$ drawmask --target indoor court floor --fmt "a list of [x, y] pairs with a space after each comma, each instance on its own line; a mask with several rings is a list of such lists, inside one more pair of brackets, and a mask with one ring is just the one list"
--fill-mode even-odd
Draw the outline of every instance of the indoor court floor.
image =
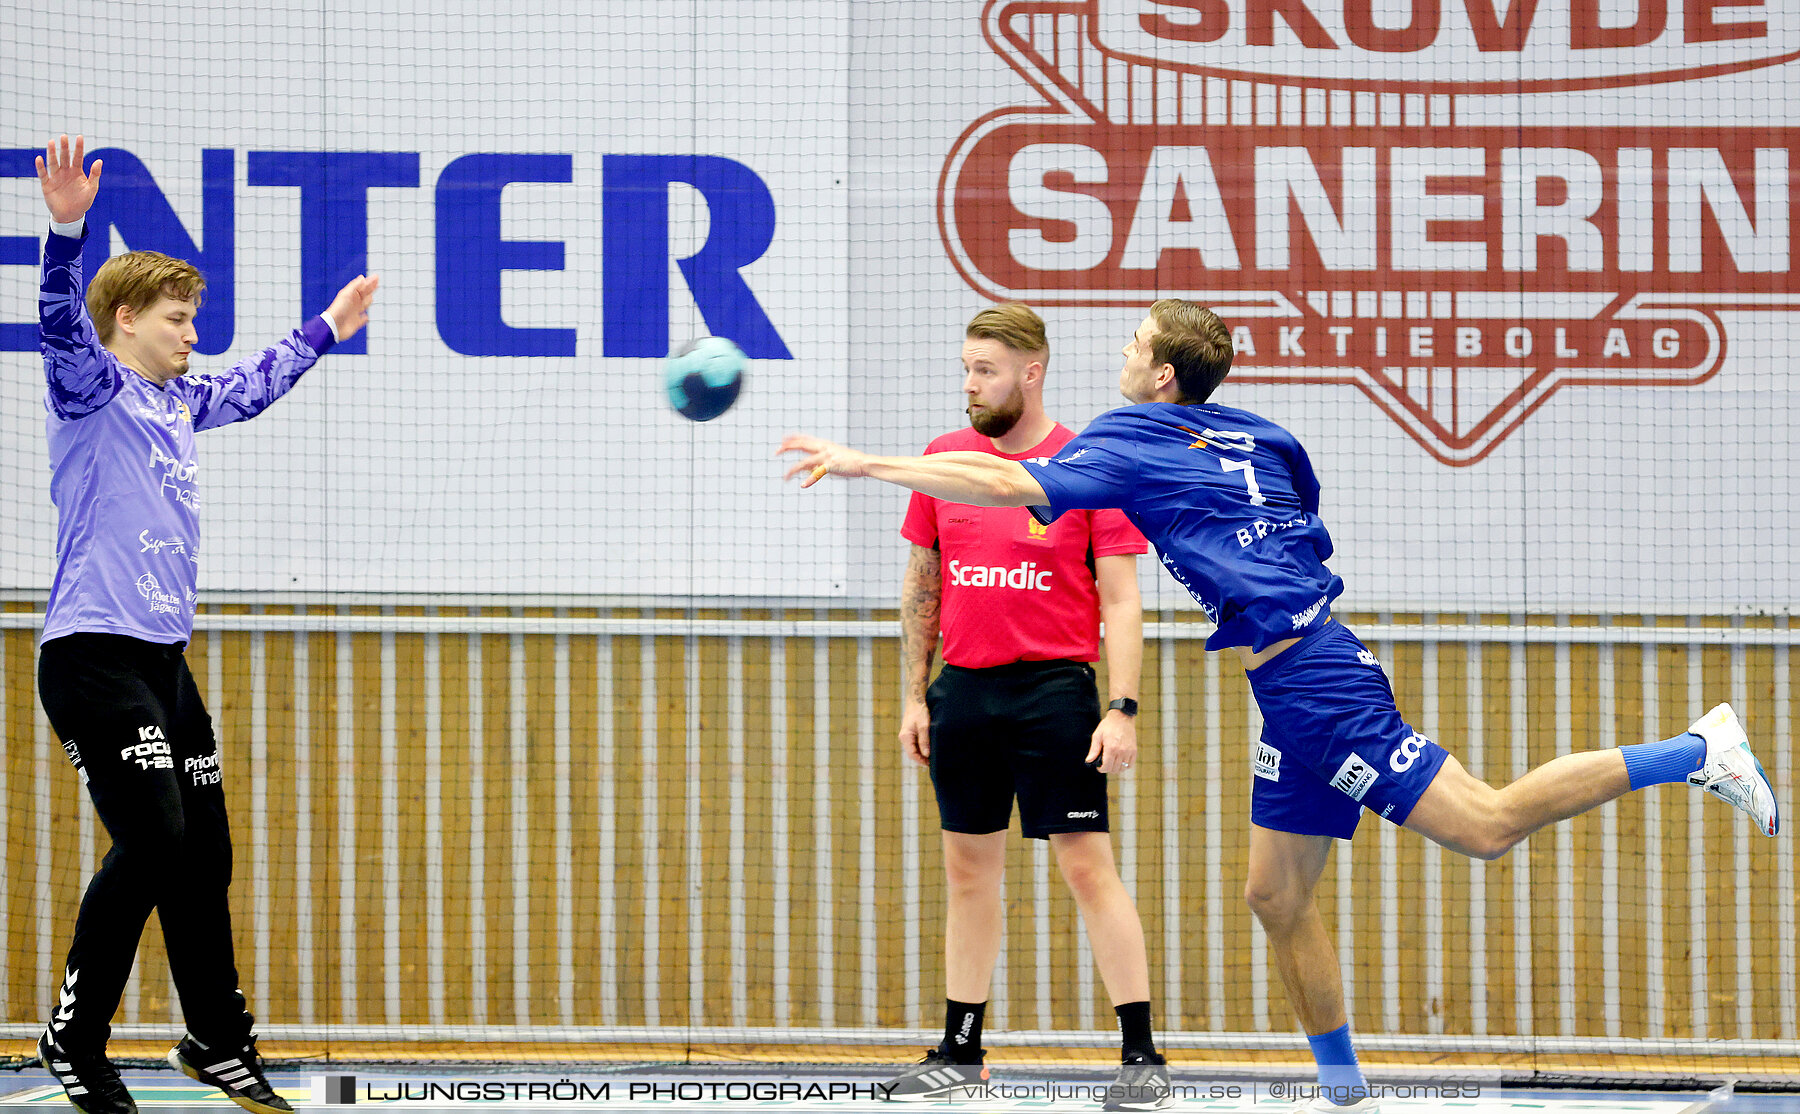
[[[453, 1076], [426, 1066], [413, 1073], [390, 1065], [376, 1072], [337, 1069], [336, 1103], [326, 1103], [334, 1088], [322, 1068], [269, 1071], [270, 1082], [298, 1109], [333, 1109], [349, 1094], [356, 1106], [385, 1106], [426, 1114], [436, 1111], [573, 1109], [607, 1111], [751, 1110], [761, 1114], [868, 1114], [874, 1110], [890, 1114], [897, 1108], [872, 1096], [888, 1072], [795, 1067], [772, 1071], [766, 1064], [721, 1070], [648, 1065], [556, 1075], [465, 1071]], [[1735, 1094], [1727, 1087], [1708, 1093], [1501, 1089], [1466, 1098], [1433, 1097], [1388, 1099], [1382, 1106], [1383, 1114], [1524, 1114], [1770, 1114], [1800, 1111], [1800, 1094]], [[907, 1105], [911, 1109], [952, 1109], [964, 1112], [1096, 1109], [1090, 1090], [1109, 1081], [1104, 1075], [1050, 1077], [1010, 1071], [994, 1080], [992, 1097]], [[1176, 1074], [1177, 1101], [1170, 1110], [1231, 1114], [1272, 1114], [1293, 1109], [1293, 1099], [1270, 1095], [1268, 1083], [1193, 1080]], [[122, 1073], [140, 1108], [170, 1114], [215, 1114], [237, 1109], [219, 1093], [168, 1071], [128, 1070]], [[72, 1109], [47, 1073], [33, 1067], [0, 1082], [0, 1109]]]

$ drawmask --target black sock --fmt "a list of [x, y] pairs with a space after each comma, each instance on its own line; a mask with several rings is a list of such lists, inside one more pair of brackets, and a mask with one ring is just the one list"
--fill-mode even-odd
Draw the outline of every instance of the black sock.
[[1129, 1060], [1136, 1054], [1152, 1059], [1157, 1055], [1152, 1032], [1150, 1003], [1145, 1001], [1120, 1004], [1115, 1007], [1122, 1039], [1122, 1059]]
[[986, 1003], [964, 1003], [946, 999], [946, 1034], [938, 1050], [953, 1061], [964, 1063], [975, 1063], [981, 1060], [981, 1031]]

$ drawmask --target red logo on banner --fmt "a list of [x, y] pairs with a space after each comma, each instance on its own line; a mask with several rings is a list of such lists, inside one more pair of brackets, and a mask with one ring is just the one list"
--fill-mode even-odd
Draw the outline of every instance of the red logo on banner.
[[968, 127], [950, 153], [940, 183], [939, 216], [946, 247], [965, 280], [985, 296], [1049, 304], [1142, 306], [1170, 294], [1212, 305], [1235, 327], [1238, 381], [1354, 384], [1446, 465], [1478, 462], [1565, 385], [1690, 385], [1717, 374], [1728, 345], [1720, 310], [1799, 307], [1789, 216], [1800, 128], [1570, 123], [1493, 105], [1495, 92], [1580, 94], [1780, 65], [1794, 59], [1800, 19], [1710, 0], [1639, 0], [1636, 25], [1602, 25], [1598, 0], [1411, 0], [1408, 26], [1375, 25], [1368, 0], [991, 0], [983, 17], [988, 43], [1044, 97], [1044, 105], [995, 110]]

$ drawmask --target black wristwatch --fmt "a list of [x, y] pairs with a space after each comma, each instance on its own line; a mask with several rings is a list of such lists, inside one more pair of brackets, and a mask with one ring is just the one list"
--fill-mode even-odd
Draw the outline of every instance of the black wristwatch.
[[1127, 697], [1116, 699], [1109, 703], [1108, 709], [1121, 711], [1129, 717], [1137, 717], [1139, 709], [1138, 702], [1134, 699]]

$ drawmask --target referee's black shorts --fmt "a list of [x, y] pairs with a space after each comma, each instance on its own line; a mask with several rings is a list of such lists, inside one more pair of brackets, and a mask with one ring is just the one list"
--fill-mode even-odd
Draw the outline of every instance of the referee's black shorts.
[[1044, 840], [1054, 833], [1108, 831], [1106, 777], [1084, 762], [1101, 715], [1094, 671], [1087, 663], [1067, 660], [1021, 662], [974, 670], [947, 664], [928, 690], [930, 768], [944, 831], [985, 835], [1009, 827], [1013, 797], [1017, 796], [1023, 835]]

